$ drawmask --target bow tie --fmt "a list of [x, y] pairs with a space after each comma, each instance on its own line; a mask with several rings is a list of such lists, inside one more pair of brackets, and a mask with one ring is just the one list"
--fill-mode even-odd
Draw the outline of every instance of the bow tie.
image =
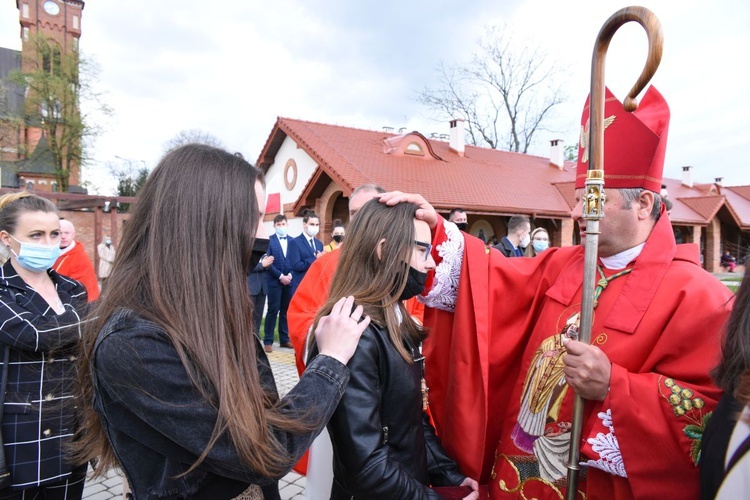
[[288, 238], [285, 236], [279, 236], [277, 237], [281, 240]]

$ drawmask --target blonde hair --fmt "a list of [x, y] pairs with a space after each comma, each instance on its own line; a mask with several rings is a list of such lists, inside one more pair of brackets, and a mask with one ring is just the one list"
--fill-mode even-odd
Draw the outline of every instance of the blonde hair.
[[[0, 196], [0, 231], [5, 231], [11, 234], [15, 232], [19, 218], [22, 213], [40, 211], [58, 213], [57, 207], [49, 200], [33, 194], [28, 191], [19, 191]], [[0, 245], [0, 265], [4, 264], [10, 257], [9, 251], [4, 245]]]

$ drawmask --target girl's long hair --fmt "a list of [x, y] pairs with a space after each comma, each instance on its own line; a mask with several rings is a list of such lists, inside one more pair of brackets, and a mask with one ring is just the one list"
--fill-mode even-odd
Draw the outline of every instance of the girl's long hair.
[[[331, 285], [328, 299], [315, 318], [313, 328], [317, 327], [320, 318], [330, 313], [334, 304], [342, 297], [353, 296], [357, 305], [362, 305], [365, 314], [370, 316], [372, 322], [388, 330], [391, 341], [402, 357], [409, 362], [414, 358], [404, 345], [404, 339], [416, 346], [426, 335], [417, 323], [412, 320], [399, 298], [407, 282], [409, 265], [414, 251], [415, 230], [414, 223], [417, 206], [410, 203], [401, 203], [390, 207], [374, 199], [367, 202], [349, 225], [345, 244], [341, 246], [339, 260]], [[381, 240], [385, 240], [379, 257], [377, 251]], [[314, 345], [314, 336], [310, 341]]]
[[[711, 373], [718, 387], [736, 397], [742, 376], [750, 370], [750, 266], [748, 266], [736, 295], [729, 318], [726, 325], [726, 329], [722, 343], [722, 354], [720, 363]], [[750, 400], [750, 385], [742, 390]], [[750, 382], [749, 377], [746, 382]]]
[[277, 476], [290, 466], [291, 459], [271, 431], [271, 427], [291, 432], [310, 431], [314, 425], [303, 418], [296, 419], [280, 414], [277, 395], [262, 388], [257, 367], [251, 303], [246, 280], [259, 215], [255, 189], [258, 182], [263, 183], [262, 174], [240, 156], [207, 145], [189, 144], [168, 153], [150, 175], [141, 192], [124, 232], [106, 288], [94, 312], [81, 346], [79, 376], [83, 412], [75, 458], [85, 461], [99, 458], [97, 471], [102, 472], [118, 462], [98, 416], [92, 406], [93, 392], [91, 373], [95, 340], [107, 321], [118, 308], [125, 308], [160, 326], [169, 336], [183, 363], [190, 379], [208, 403], [217, 409], [217, 418], [210, 440], [191, 470], [200, 464], [222, 434], [227, 433], [243, 462], [257, 472], [267, 476]]

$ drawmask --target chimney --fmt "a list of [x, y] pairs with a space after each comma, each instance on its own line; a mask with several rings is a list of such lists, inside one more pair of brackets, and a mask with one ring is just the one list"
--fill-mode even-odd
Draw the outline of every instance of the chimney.
[[723, 177], [716, 177], [715, 180], [715, 184], [719, 187], [723, 187]]
[[559, 139], [555, 139], [550, 141], [551, 145], [550, 160], [551, 163], [558, 167], [559, 170], [564, 170], [564, 147], [563, 145], [564, 141]]
[[449, 144], [450, 148], [456, 152], [459, 156], [463, 157], [465, 150], [465, 131], [464, 126], [465, 120], [461, 118], [457, 118], [450, 121], [450, 135]]
[[682, 185], [691, 188], [693, 187], [692, 170], [693, 166], [683, 166], [682, 169], [683, 170], [682, 177]]

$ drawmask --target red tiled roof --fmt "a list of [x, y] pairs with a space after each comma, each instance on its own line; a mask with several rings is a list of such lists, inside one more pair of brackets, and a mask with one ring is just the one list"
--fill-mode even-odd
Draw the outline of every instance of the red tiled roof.
[[[564, 170], [557, 168], [546, 158], [471, 146], [467, 146], [463, 158], [449, 148], [448, 142], [427, 139], [432, 150], [440, 159], [384, 154], [383, 140], [397, 135], [379, 131], [365, 130], [284, 118], [279, 118], [258, 160], [258, 166], [265, 171], [270, 167], [284, 137], [289, 136], [316, 161], [325, 174], [350, 193], [356, 186], [367, 183], [376, 183], [388, 190], [397, 190], [420, 193], [437, 208], [447, 209], [459, 206], [472, 212], [517, 213], [553, 217], [567, 217], [570, 212], [569, 204], [554, 183], [574, 181], [575, 164], [567, 161]], [[314, 189], [317, 179], [313, 176], [300, 199], [308, 198], [308, 192]]]
[[[332, 180], [342, 187], [346, 196], [359, 185], [370, 183], [380, 184], [384, 189], [420, 193], [438, 209], [445, 210], [459, 206], [473, 213], [512, 214], [519, 213], [544, 217], [567, 218], [575, 204], [575, 163], [566, 161], [563, 171], [551, 163], [548, 158], [466, 145], [464, 157], [451, 150], [447, 141], [429, 139], [418, 133], [411, 133], [413, 138], [426, 141], [428, 149], [422, 157], [405, 154], [387, 154], [410, 141], [395, 134], [279, 117], [256, 163], [265, 172], [274, 163], [276, 154], [288, 135], [320, 166], [309, 180], [295, 206], [295, 211], [312, 204]], [[706, 225], [724, 205], [743, 229], [750, 230], [750, 186], [743, 186], [719, 188], [716, 184], [697, 184], [689, 188], [678, 179], [664, 179], [669, 199], [674, 203], [669, 215], [673, 223], [684, 225]]]
[[725, 187], [722, 190], [727, 200], [730, 210], [738, 223], [743, 230], [750, 230], [750, 186], [739, 186], [737, 187]]
[[732, 187], [725, 188], [729, 190], [730, 190], [740, 196], [746, 200], [750, 201], [750, 186], [732, 186]]
[[723, 196], [697, 196], [693, 197], [676, 198], [701, 216], [704, 220], [709, 221], [715, 216], [719, 209], [723, 206], [725, 199]]

